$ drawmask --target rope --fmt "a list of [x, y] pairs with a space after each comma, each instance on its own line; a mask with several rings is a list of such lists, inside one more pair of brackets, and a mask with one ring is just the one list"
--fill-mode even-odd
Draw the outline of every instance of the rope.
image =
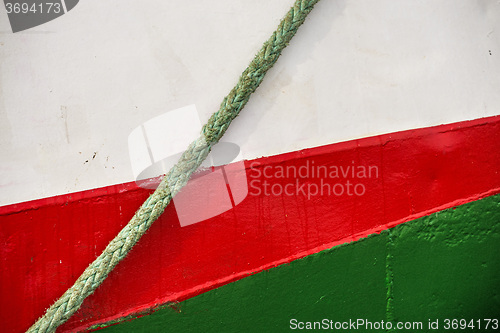
[[223, 100], [219, 110], [212, 115], [207, 123], [203, 128], [199, 138], [192, 142], [176, 164], [165, 176], [158, 187], [142, 205], [129, 222], [108, 245], [100, 256], [91, 263], [77, 280], [46, 312], [27, 332], [53, 332], [79, 309], [85, 298], [92, 294], [114, 268], [126, 255], [153, 223], [162, 213], [171, 200], [187, 182], [194, 171], [198, 168], [209, 153], [212, 146], [218, 142], [225, 132], [234, 118], [238, 115], [262, 81], [267, 71], [271, 68], [314, 6], [320, 0], [296, 0], [293, 6], [281, 21], [277, 29], [265, 43], [249, 65], [241, 75], [237, 84]]

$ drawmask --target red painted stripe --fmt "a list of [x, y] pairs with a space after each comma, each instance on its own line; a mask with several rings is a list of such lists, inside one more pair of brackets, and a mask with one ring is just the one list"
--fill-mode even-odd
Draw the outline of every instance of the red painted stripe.
[[[367, 193], [361, 196], [316, 195], [308, 198], [302, 194], [289, 196], [250, 195], [234, 209], [201, 223], [181, 228], [174, 209], [170, 206], [124, 261], [120, 263], [96, 293], [87, 299], [82, 308], [60, 331], [68, 331], [125, 315], [168, 301], [181, 300], [261, 270], [290, 261], [338, 244], [358, 239], [366, 235], [436, 211], [500, 192], [500, 116], [355, 140], [246, 162], [249, 180], [264, 181], [254, 176], [265, 171], [276, 171], [279, 167], [324, 166], [378, 166], [379, 176], [368, 179], [350, 178], [334, 180], [340, 182], [350, 181], [364, 184]], [[28, 328], [44, 310], [71, 285], [85, 268], [128, 221], [149, 192], [130, 183], [24, 203], [0, 207], [0, 258], [2, 268], [0, 274], [0, 319], [3, 332], [21, 332]], [[279, 184], [283, 187], [296, 181], [294, 177], [280, 178], [275, 174], [268, 181], [270, 185]], [[300, 179], [300, 185], [321, 184], [321, 178]]]

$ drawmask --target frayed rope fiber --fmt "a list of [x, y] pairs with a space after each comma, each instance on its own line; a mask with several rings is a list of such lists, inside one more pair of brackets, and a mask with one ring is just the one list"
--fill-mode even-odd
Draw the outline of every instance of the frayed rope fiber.
[[277, 29], [265, 43], [250, 64], [241, 75], [237, 84], [223, 100], [219, 110], [212, 115], [207, 123], [203, 128], [199, 138], [190, 144], [177, 163], [165, 176], [158, 187], [142, 205], [130, 221], [108, 245], [100, 256], [88, 266], [72, 287], [67, 290], [27, 332], [53, 332], [79, 309], [86, 297], [92, 294], [114, 268], [125, 256], [152, 224], [162, 213], [173, 197], [187, 182], [192, 174], [201, 164], [210, 152], [212, 146], [217, 143], [224, 134], [232, 121], [241, 111], [264, 78], [267, 71], [271, 68], [314, 6], [320, 0], [296, 0], [293, 6], [281, 21]]

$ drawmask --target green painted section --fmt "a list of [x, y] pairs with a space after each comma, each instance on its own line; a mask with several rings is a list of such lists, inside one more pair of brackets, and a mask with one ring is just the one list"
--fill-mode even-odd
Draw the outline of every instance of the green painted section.
[[[445, 319], [471, 319], [500, 318], [500, 194], [418, 219], [350, 244], [339, 246], [251, 276], [187, 300], [173, 306], [167, 306], [151, 314], [106, 328], [106, 333], [121, 332], [272, 332], [291, 331], [289, 321], [293, 318], [306, 323], [326, 319], [340, 322], [361, 319], [377, 322], [381, 320], [423, 322], [423, 329], [405, 330], [409, 332], [455, 332], [444, 329]], [[428, 330], [428, 319], [434, 320], [439, 319], [439, 330]], [[483, 329], [477, 330], [477, 323], [475, 329], [457, 330], [461, 332], [487, 332]], [[380, 332], [385, 330], [371, 330], [364, 327], [357, 330], [363, 332]]]

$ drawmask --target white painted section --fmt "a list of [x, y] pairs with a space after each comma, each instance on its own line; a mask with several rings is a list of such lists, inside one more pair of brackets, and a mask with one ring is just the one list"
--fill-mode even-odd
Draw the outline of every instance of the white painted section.
[[[85, 0], [60, 18], [25, 32], [11, 34], [4, 6], [0, 10], [0, 204], [8, 204], [134, 180], [126, 141], [132, 130], [155, 116], [195, 103], [203, 122], [214, 112], [262, 43], [272, 32], [293, 1], [243, 0], [183, 1]], [[246, 159], [390, 132], [500, 114], [500, 3], [496, 0], [322, 0], [292, 42], [227, 134], [226, 140], [239, 144]]]

